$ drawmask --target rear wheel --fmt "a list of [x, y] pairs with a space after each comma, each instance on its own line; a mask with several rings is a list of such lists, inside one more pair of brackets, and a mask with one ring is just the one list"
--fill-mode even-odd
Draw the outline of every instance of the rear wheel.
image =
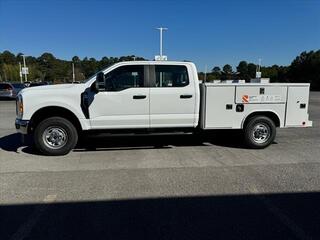
[[269, 118], [265, 116], [255, 116], [249, 120], [248, 125], [247, 123], [244, 130], [244, 134], [245, 140], [248, 146], [255, 149], [264, 148], [268, 146], [274, 141], [276, 134], [276, 127], [274, 122]]
[[76, 146], [78, 139], [78, 134], [76, 129], [72, 123], [68, 120], [64, 118], [58, 117], [52, 117], [45, 119], [39, 123], [35, 130], [34, 135], [34, 139], [35, 147], [42, 153], [46, 155], [50, 155], [55, 156], [60, 155], [64, 155], [68, 153]]

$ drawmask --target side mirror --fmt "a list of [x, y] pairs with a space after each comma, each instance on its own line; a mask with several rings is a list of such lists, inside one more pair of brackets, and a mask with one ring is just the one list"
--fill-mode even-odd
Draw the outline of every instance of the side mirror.
[[90, 90], [95, 93], [98, 93], [99, 91], [99, 89], [97, 81], [96, 81], [90, 86]]
[[99, 72], [96, 77], [95, 86], [96, 84], [95, 88], [97, 89], [97, 91], [101, 90], [105, 90], [105, 76], [103, 72]]

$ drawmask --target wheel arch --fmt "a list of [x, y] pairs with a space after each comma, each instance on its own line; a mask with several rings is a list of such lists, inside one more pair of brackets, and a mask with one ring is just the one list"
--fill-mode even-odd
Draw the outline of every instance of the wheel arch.
[[28, 133], [32, 133], [37, 125], [43, 120], [50, 117], [60, 117], [64, 118], [68, 120], [74, 125], [78, 132], [78, 133], [82, 131], [82, 127], [80, 122], [76, 115], [70, 110], [63, 107], [57, 106], [47, 106], [37, 110], [32, 116], [30, 120], [30, 123], [28, 129]]
[[242, 128], [245, 128], [246, 125], [251, 118], [255, 116], [264, 116], [268, 117], [275, 123], [276, 127], [280, 127], [281, 123], [280, 118], [278, 114], [272, 111], [256, 111], [247, 115], [244, 119], [242, 123]]

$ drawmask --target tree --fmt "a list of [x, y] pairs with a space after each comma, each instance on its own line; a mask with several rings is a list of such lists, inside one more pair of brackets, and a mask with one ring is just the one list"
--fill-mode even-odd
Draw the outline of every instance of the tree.
[[106, 68], [107, 67], [111, 64], [109, 58], [107, 57], [102, 57], [102, 58], [99, 63], [99, 68], [102, 69]]
[[16, 59], [19, 61], [21, 58], [22, 60], [22, 57], [24, 54], [20, 52], [16, 55]]
[[[116, 57], [102, 57], [101, 60], [85, 57], [82, 61], [78, 56], [74, 56], [72, 60], [63, 60], [56, 58], [53, 54], [46, 52], [39, 57], [27, 56], [26, 61], [29, 71], [28, 79], [32, 81], [38, 81], [67, 82], [72, 80], [72, 62], [76, 63], [75, 64], [76, 80], [82, 80], [92, 75], [96, 72], [120, 61], [144, 60], [144, 58], [133, 55]], [[311, 84], [311, 90], [320, 90], [320, 50], [317, 51], [303, 52], [293, 60], [289, 66], [280, 66], [276, 65], [270, 66], [263, 66], [261, 69], [262, 73], [262, 77], [266, 77], [270, 78], [271, 82], [307, 82]], [[22, 53], [14, 54], [9, 51], [5, 51], [0, 54], [0, 81], [20, 81], [19, 72], [19, 67], [18, 63], [22, 61]], [[220, 67], [216, 66], [206, 76], [207, 81], [211, 81], [215, 79], [233, 79], [236, 77], [230, 65], [226, 64], [221, 71]], [[256, 64], [240, 61], [236, 69], [238, 76], [242, 79], [248, 80], [255, 77], [256, 68]], [[204, 79], [204, 73], [199, 73], [199, 78]]]
[[37, 59], [44, 62], [51, 62], [55, 60], [56, 59], [53, 54], [49, 53], [45, 52], [47, 53], [44, 53]]
[[1, 71], [3, 76], [4, 76], [4, 81], [9, 81], [9, 82], [14, 80], [15, 79], [19, 78], [19, 67], [18, 65], [6, 64], [7, 63], [3, 64]]
[[44, 77], [40, 80], [45, 81], [53, 82], [55, 80], [56, 76], [56, 72], [58, 69], [58, 64], [59, 60], [56, 61], [56, 59], [53, 54], [49, 53], [45, 52], [47, 53], [43, 53], [40, 57], [37, 58], [39, 69], [43, 74], [42, 77]]
[[221, 79], [221, 70], [219, 66], [216, 66], [212, 68], [211, 74], [208, 75], [208, 80], [212, 80]]
[[79, 57], [78, 56], [74, 56], [72, 59], [72, 62], [75, 63], [80, 63], [81, 61]]
[[248, 73], [249, 79], [255, 78], [256, 76], [256, 64], [250, 63], [248, 65]]
[[[73, 56], [72, 61], [58, 59], [52, 54], [47, 52], [38, 57], [26, 56], [26, 61], [29, 71], [28, 79], [32, 81], [47, 81], [59, 83], [62, 82], [68, 82], [72, 80], [72, 62], [75, 63], [75, 68], [76, 80], [83, 80], [98, 71], [120, 61], [129, 61], [134, 59], [137, 60], [145, 60], [141, 57], [137, 57], [133, 55], [129, 56], [113, 57], [104, 57], [99, 61], [94, 58], [87, 59], [87, 57], [82, 60], [77, 56]], [[16, 56], [7, 50], [2, 53], [0, 51], [0, 81], [20, 81], [19, 72], [19, 67], [18, 63], [22, 61], [22, 53], [18, 53]]]
[[6, 51], [3, 52], [0, 57], [0, 63], [5, 64], [3, 63], [8, 64], [15, 64], [17, 63], [15, 55], [11, 53], [12, 52], [6, 50]]
[[212, 73], [219, 73], [220, 75], [221, 71], [221, 70], [219, 66], [216, 66], [212, 68]]
[[232, 71], [232, 66], [228, 64], [226, 64], [225, 66], [224, 64], [223, 71], [225, 74], [232, 74], [233, 70]]
[[292, 82], [307, 82], [311, 83], [311, 89], [314, 90], [320, 90], [320, 50], [317, 51], [303, 52], [297, 57], [295, 59], [291, 64], [289, 67], [288, 76]]
[[237, 67], [237, 71], [239, 75], [239, 78], [242, 79], [246, 80], [246, 81], [250, 80], [250, 76], [248, 70], [248, 63], [245, 61], [240, 61], [239, 65]]
[[231, 79], [232, 77], [233, 70], [231, 65], [227, 64], [223, 66], [223, 71], [221, 79], [224, 80]]

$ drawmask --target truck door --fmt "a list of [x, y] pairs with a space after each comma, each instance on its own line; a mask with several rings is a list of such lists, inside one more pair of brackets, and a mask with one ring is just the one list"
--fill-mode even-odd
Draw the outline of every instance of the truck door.
[[189, 76], [187, 67], [183, 65], [164, 65], [160, 64], [151, 66], [151, 77], [150, 100], [150, 125], [152, 128], [179, 127], [194, 127], [195, 121], [195, 104], [196, 100], [195, 91], [195, 87]]
[[146, 84], [148, 77], [145, 70], [146, 66], [142, 65], [128, 65], [126, 66], [121, 66], [113, 70], [105, 75], [105, 91], [100, 91], [94, 96], [92, 101], [89, 106], [89, 113], [91, 125], [93, 129], [113, 129], [136, 128], [149, 128], [149, 89]]

